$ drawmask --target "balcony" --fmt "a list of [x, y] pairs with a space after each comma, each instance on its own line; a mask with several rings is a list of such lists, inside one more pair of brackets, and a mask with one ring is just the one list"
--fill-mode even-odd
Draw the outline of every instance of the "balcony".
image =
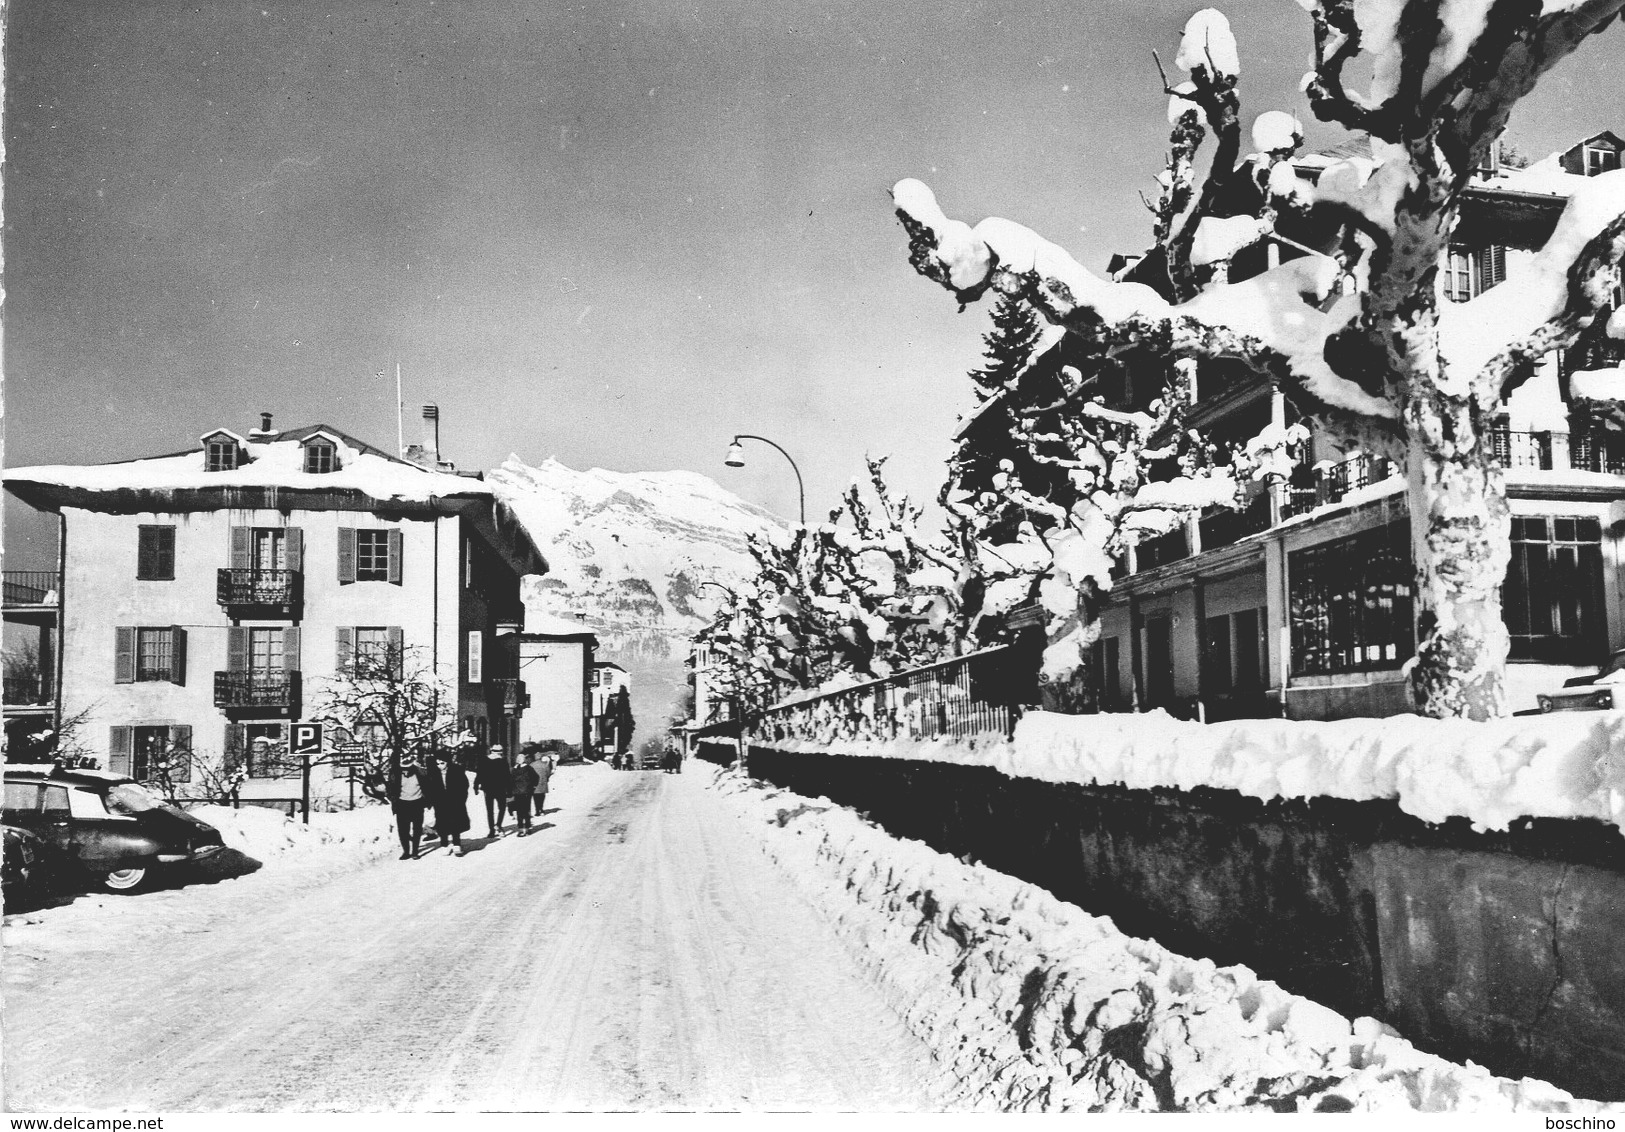
[[1362, 453], [1340, 462], [1316, 469], [1314, 486], [1288, 486], [1282, 510], [1283, 519], [1303, 514], [1317, 507], [1341, 501], [1352, 493], [1386, 480], [1399, 469], [1387, 458]]
[[4, 570], [3, 575], [3, 608], [6, 621], [50, 627], [54, 625], [61, 609], [61, 577], [56, 571]]
[[255, 709], [276, 713], [291, 712], [299, 703], [300, 675], [298, 671], [286, 670], [282, 671], [216, 671], [214, 675], [214, 706], [228, 710]]
[[1200, 519], [1201, 545], [1204, 551], [1231, 545], [1245, 537], [1265, 531], [1270, 527], [1270, 500], [1267, 492], [1260, 492], [1242, 509], [1217, 508], [1209, 511]]
[[294, 570], [267, 570], [247, 568], [222, 568], [217, 571], [217, 600], [219, 605], [228, 610], [248, 608], [266, 610], [277, 610], [291, 614], [302, 600], [302, 572]]

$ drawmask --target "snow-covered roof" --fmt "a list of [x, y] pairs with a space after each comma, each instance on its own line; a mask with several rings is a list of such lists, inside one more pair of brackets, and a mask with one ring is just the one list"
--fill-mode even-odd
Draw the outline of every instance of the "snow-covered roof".
[[522, 636], [579, 637], [596, 635], [584, 621], [575, 618], [559, 616], [527, 606], [526, 618]]
[[[491, 489], [476, 478], [427, 469], [390, 455], [325, 424], [284, 431], [266, 439], [245, 440], [221, 428], [203, 436], [232, 435], [243, 447], [247, 458], [237, 469], [207, 471], [203, 449], [178, 454], [95, 465], [48, 465], [8, 469], [3, 475], [5, 484], [20, 493], [59, 503], [65, 491], [74, 495], [73, 504], [95, 508], [97, 494], [172, 492], [259, 488], [359, 493], [378, 503], [401, 502], [427, 503], [440, 498], [492, 498]], [[338, 449], [338, 469], [316, 474], [305, 470], [303, 442], [317, 434], [332, 439]]]

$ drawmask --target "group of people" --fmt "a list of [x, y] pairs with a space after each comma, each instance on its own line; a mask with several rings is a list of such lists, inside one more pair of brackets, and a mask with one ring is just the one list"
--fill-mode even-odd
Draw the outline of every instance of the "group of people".
[[533, 832], [532, 817], [542, 815], [555, 761], [550, 754], [522, 754], [511, 766], [502, 745], [492, 745], [483, 757], [467, 759], [457, 750], [444, 750], [425, 760], [413, 751], [402, 756], [386, 778], [386, 795], [391, 804], [402, 851], [400, 860], [417, 858], [426, 815], [433, 813], [432, 834], [457, 857], [465, 855], [461, 835], [472, 827], [466, 806], [471, 784], [474, 794], [484, 794], [489, 838], [500, 837], [510, 809], [519, 837]]

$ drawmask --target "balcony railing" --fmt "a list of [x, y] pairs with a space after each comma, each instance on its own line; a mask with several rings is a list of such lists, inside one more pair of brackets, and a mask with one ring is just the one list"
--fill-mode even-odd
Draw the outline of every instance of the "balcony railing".
[[1550, 470], [1554, 467], [1554, 449], [1552, 435], [1549, 431], [1531, 432], [1506, 429], [1493, 429], [1490, 434], [1492, 449], [1496, 458], [1503, 468], [1527, 468]]
[[1220, 508], [1210, 511], [1200, 519], [1200, 533], [1202, 549], [1209, 550], [1230, 545], [1245, 537], [1265, 531], [1270, 527], [1270, 500], [1268, 494], [1262, 492], [1240, 510]]
[[799, 738], [827, 744], [848, 740], [885, 741], [904, 737], [922, 739], [950, 737], [973, 741], [998, 741], [1010, 737], [1022, 710], [1024, 671], [1011, 647], [1000, 646], [764, 711], [749, 727], [757, 743]]
[[302, 595], [302, 575], [300, 571], [288, 570], [237, 568], [220, 568], [217, 573], [217, 602], [223, 607], [277, 607], [290, 608], [300, 603]]
[[1344, 461], [1316, 470], [1314, 487], [1288, 486], [1282, 510], [1282, 519], [1305, 513], [1317, 507], [1341, 501], [1355, 491], [1372, 486], [1385, 480], [1397, 470], [1393, 462], [1383, 457], [1360, 453]]
[[1182, 526], [1163, 535], [1142, 541], [1135, 547], [1135, 562], [1137, 570], [1142, 571], [1189, 557], [1188, 543]]
[[291, 708], [298, 703], [301, 674], [297, 671], [216, 671], [214, 675], [214, 705], [223, 708]]
[[51, 704], [52, 697], [49, 679], [42, 674], [3, 677], [3, 695], [4, 703], [9, 706], [35, 706]]
[[4, 570], [3, 575], [3, 603], [7, 606], [27, 605], [31, 606], [59, 604], [60, 576], [56, 571]]
[[1625, 434], [1602, 432], [1585, 432], [1571, 435], [1569, 439], [1569, 465], [1575, 469], [1625, 475]]

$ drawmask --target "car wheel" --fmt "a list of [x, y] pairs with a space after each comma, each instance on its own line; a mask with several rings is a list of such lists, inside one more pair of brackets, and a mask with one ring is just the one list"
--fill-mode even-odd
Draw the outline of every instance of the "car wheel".
[[130, 892], [138, 888], [146, 878], [147, 868], [138, 867], [111, 871], [101, 875], [101, 881], [104, 887], [115, 892]]

